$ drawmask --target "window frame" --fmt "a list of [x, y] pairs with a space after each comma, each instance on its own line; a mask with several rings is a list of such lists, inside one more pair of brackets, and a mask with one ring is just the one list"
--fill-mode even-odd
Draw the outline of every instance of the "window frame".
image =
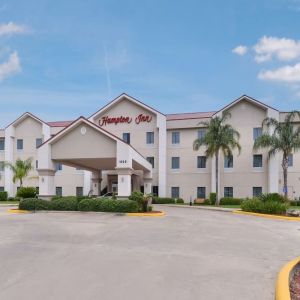
[[[197, 156], [197, 169], [206, 169], [207, 166], [206, 161], [207, 163], [207, 157], [205, 156]], [[200, 162], [203, 162], [201, 159], [205, 159], [204, 160], [204, 166], [200, 166], [203, 164]]]
[[[22, 139], [17, 139], [16, 144], [17, 142], [16, 148], [17, 146], [17, 151], [23, 151], [24, 149], [24, 140]], [[21, 143], [22, 147], [23, 148], [19, 148], [19, 143]]]
[[[63, 189], [62, 186], [56, 186], [55, 188], [56, 196], [62, 197], [63, 193]], [[60, 190], [60, 193], [56, 192], [59, 190]]]
[[233, 155], [226, 155], [228, 156], [224, 156], [224, 169], [232, 169], [233, 167], [234, 162], [233, 159]]
[[[176, 199], [180, 198], [180, 187], [178, 186], [172, 186], [171, 189], [171, 198], [175, 198]], [[179, 196], [174, 196], [173, 192], [176, 188], [177, 192], [177, 193], [175, 194]]]
[[[260, 186], [253, 186], [252, 189], [252, 197], [259, 197], [263, 192], [262, 191], [262, 187]], [[258, 194], [257, 195], [254, 191], [256, 190], [254, 189], [260, 189], [260, 193]]]
[[36, 138], [36, 149], [41, 145], [43, 144], [43, 138]]
[[150, 132], [146, 132], [146, 144], [149, 145], [153, 145], [155, 142], [154, 131], [148, 131]]
[[[263, 166], [263, 155], [261, 154], [253, 154], [253, 168], [262, 168]], [[259, 166], [255, 166], [255, 165], [256, 160], [254, 159], [258, 157], [261, 157], [261, 165]]]
[[151, 164], [153, 169], [154, 169], [155, 161], [155, 160], [154, 156], [149, 156], [145, 158], [147, 159], [146, 160]]
[[[180, 168], [180, 157], [178, 156], [174, 157], [171, 157], [171, 169], [174, 170], [179, 170]], [[175, 161], [178, 161], [178, 167], [175, 167], [174, 165]]]
[[[203, 187], [197, 187], [197, 198], [204, 199], [206, 199], [206, 187], [204, 186], [205, 187], [201, 186]], [[202, 192], [198, 192], [201, 190], [202, 188]], [[203, 191], [204, 189], [204, 193], [203, 195]]]
[[5, 138], [3, 137], [4, 138], [0, 138], [0, 144], [1, 146], [3, 142], [3, 148], [2, 150], [0, 146], [0, 152], [6, 151], [5, 150]]
[[[264, 128], [260, 127], [254, 127], [253, 130], [253, 140], [254, 142], [257, 138], [261, 136], [263, 131], [261, 130]], [[258, 132], [259, 131], [261, 132]]]
[[288, 156], [288, 167], [293, 167], [293, 162], [294, 160], [293, 153], [290, 153]]
[[224, 198], [233, 198], [233, 196], [234, 190], [233, 192], [233, 187], [224, 187]]
[[172, 135], [171, 140], [172, 145], [179, 145], [180, 143], [180, 131], [172, 131]]
[[[131, 134], [128, 132], [123, 132], [122, 137], [122, 139], [125, 143], [130, 144], [131, 140]], [[125, 137], [126, 135], [126, 139]]]

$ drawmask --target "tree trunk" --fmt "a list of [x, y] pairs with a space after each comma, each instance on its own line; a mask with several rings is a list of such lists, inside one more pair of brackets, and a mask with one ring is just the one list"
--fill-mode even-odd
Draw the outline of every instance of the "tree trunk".
[[218, 190], [219, 184], [218, 180], [219, 178], [218, 174], [219, 172], [219, 151], [216, 151], [215, 156], [215, 174], [216, 190], [216, 201], [215, 205], [218, 206], [219, 206], [219, 188]]
[[287, 183], [288, 179], [288, 157], [285, 153], [283, 156], [282, 164], [283, 172], [283, 180], [284, 184], [283, 182], [284, 196], [287, 201], [288, 199], [288, 187]]
[[20, 187], [22, 187], [23, 183], [22, 179], [20, 177]]

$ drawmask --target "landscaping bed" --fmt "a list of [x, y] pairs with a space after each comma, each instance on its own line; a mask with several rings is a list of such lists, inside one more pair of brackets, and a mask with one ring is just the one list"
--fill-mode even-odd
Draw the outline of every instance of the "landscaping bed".
[[298, 264], [295, 268], [293, 272], [293, 275], [290, 281], [290, 288], [291, 300], [300, 300], [300, 264]]

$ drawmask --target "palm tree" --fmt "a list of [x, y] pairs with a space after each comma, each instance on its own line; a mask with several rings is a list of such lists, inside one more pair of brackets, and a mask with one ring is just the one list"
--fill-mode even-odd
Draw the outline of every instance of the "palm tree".
[[232, 155], [232, 151], [237, 148], [240, 154], [241, 147], [238, 141], [240, 136], [239, 132], [233, 128], [230, 124], [225, 123], [227, 119], [231, 117], [230, 112], [225, 112], [221, 117], [217, 116], [213, 118], [208, 122], [200, 122], [200, 124], [207, 128], [206, 133], [204, 137], [200, 139], [196, 139], [193, 144], [193, 149], [197, 151], [203, 146], [206, 147], [206, 152], [205, 150], [206, 157], [215, 157], [215, 170], [216, 192], [216, 205], [219, 205], [218, 176], [219, 178], [219, 152], [222, 151], [225, 156]]
[[[262, 135], [255, 140], [254, 146], [254, 150], [257, 150], [261, 148], [269, 148], [268, 155], [269, 158], [279, 152], [282, 152], [282, 160], [281, 164], [283, 171], [283, 181], [284, 179], [283, 189], [286, 200], [288, 196], [288, 189], [287, 191], [288, 181], [288, 159], [289, 155], [296, 151], [300, 149], [300, 126], [294, 127], [293, 122], [297, 116], [300, 118], [300, 111], [293, 111], [286, 115], [284, 122], [280, 122], [273, 118], [268, 118], [270, 117], [264, 119], [262, 125], [264, 129], [270, 129], [269, 131], [265, 131]], [[271, 129], [274, 132], [269, 133]]]
[[25, 160], [17, 159], [15, 163], [5, 162], [5, 166], [10, 168], [12, 170], [13, 174], [13, 183], [15, 183], [17, 179], [18, 180], [20, 181], [20, 187], [22, 187], [23, 183], [23, 179], [28, 176], [29, 171], [33, 169], [32, 162], [32, 158], [29, 158]]

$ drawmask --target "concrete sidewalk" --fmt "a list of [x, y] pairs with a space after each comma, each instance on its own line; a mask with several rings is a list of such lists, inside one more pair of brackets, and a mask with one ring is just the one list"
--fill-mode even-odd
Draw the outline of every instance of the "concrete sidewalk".
[[194, 206], [186, 205], [185, 205], [167, 204], [154, 204], [154, 206], [159, 207], [159, 210], [163, 210], [163, 207], [172, 207], [181, 208], [198, 209], [216, 211], [226, 212], [230, 212], [240, 209], [238, 208], [228, 208], [220, 207], [208, 206], [192, 205]]

